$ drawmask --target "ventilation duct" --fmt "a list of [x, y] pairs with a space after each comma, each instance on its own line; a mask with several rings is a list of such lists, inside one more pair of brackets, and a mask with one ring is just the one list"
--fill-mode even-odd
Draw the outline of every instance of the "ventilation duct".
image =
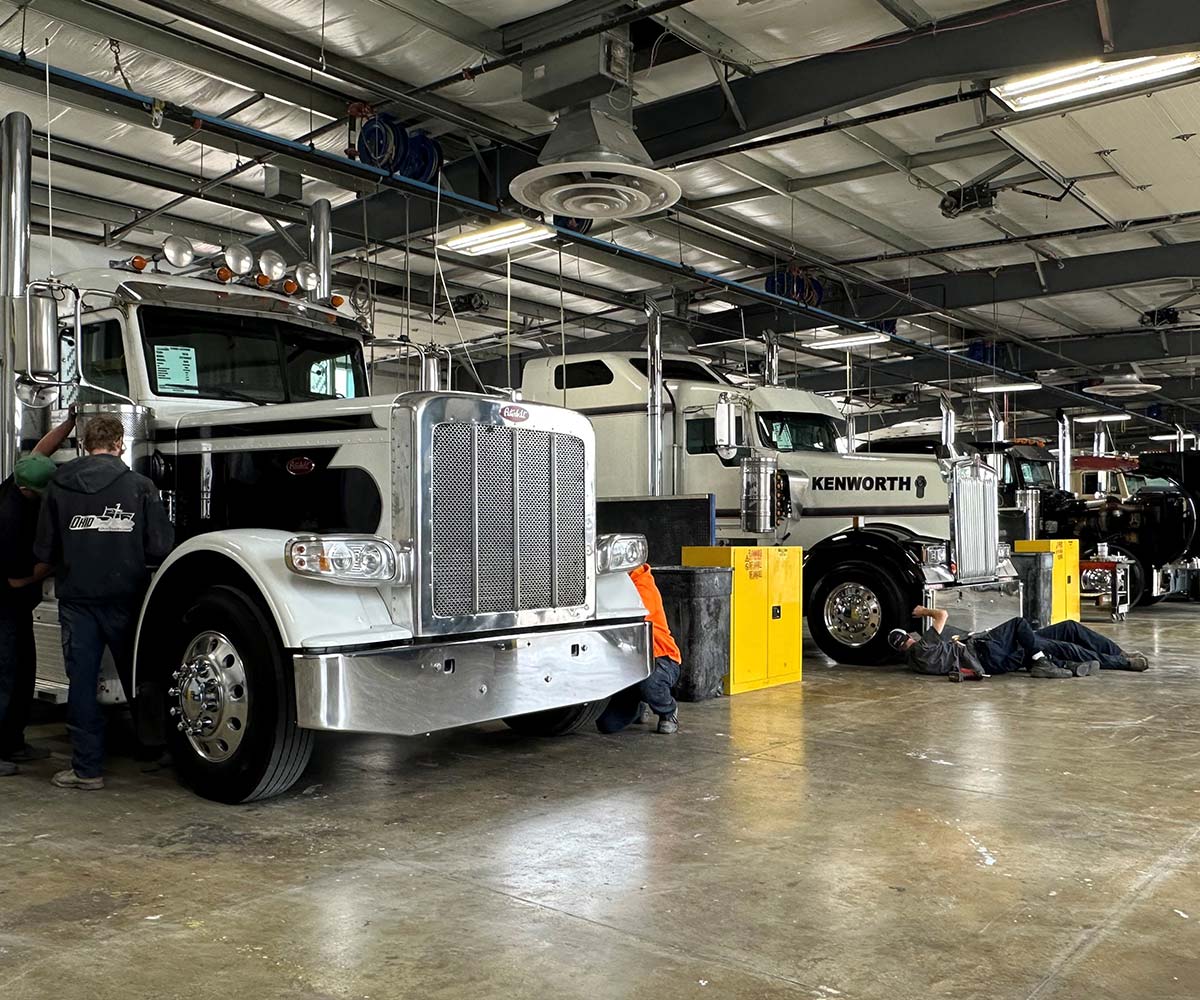
[[651, 158], [634, 133], [631, 121], [632, 93], [630, 89], [631, 52], [627, 27], [559, 47], [523, 65], [523, 100], [549, 111], [558, 111], [558, 122], [538, 158], [539, 165], [516, 176], [510, 184], [510, 193], [519, 203], [547, 214], [580, 219], [626, 219], [657, 213], [676, 203], [682, 193], [678, 183], [652, 167]]

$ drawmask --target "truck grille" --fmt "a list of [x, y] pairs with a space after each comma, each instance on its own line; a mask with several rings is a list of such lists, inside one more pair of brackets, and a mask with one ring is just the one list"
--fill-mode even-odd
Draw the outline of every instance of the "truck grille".
[[998, 486], [996, 472], [980, 462], [959, 462], [952, 467], [953, 557], [957, 565], [957, 577], [960, 582], [968, 583], [994, 578], [998, 565], [998, 539], [999, 535]]
[[430, 523], [432, 604], [436, 617], [456, 617], [534, 609], [582, 606], [587, 602], [588, 567], [586, 454], [584, 441], [574, 435], [501, 425], [454, 422], [435, 425], [432, 438]]

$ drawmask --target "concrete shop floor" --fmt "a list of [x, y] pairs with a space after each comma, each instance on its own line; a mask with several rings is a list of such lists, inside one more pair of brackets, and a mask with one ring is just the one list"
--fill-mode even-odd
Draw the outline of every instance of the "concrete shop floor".
[[[669, 739], [641, 730], [533, 743], [494, 726], [405, 741], [374, 737], [323, 738], [317, 763], [288, 797], [246, 807], [218, 807], [177, 788], [170, 773], [119, 758], [104, 793], [60, 792], [46, 783], [62, 756], [0, 782], [0, 996], [5, 1000], [275, 998], [825, 998], [835, 1000], [1194, 998], [1200, 989], [1200, 607], [1162, 604], [1110, 629], [1117, 639], [1154, 657], [1152, 672], [1052, 682], [1013, 677], [963, 686], [889, 670], [836, 667], [808, 649], [804, 684], [683, 707], [681, 734]], [[32, 736], [64, 754], [61, 722], [42, 713]]]

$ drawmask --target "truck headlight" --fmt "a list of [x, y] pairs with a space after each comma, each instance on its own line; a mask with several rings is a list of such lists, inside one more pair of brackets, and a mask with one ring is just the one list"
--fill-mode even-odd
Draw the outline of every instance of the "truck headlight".
[[290, 570], [302, 576], [320, 579], [333, 583], [353, 585], [375, 585], [387, 583], [408, 584], [410, 577], [408, 560], [387, 540], [377, 536], [343, 534], [339, 535], [309, 535], [293, 537], [285, 544], [285, 562]]
[[922, 561], [925, 566], [945, 566], [948, 562], [948, 546], [944, 543], [935, 543], [922, 545]]
[[648, 557], [648, 548], [645, 536], [638, 534], [606, 534], [599, 536], [597, 544], [597, 569], [600, 574], [623, 572], [628, 572], [644, 564]]

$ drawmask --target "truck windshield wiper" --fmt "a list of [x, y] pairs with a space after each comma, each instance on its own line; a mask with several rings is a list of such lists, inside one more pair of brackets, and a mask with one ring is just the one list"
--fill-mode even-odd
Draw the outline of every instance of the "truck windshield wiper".
[[228, 387], [204, 387], [202, 391], [196, 386], [172, 383], [160, 383], [160, 388], [173, 389], [197, 390], [196, 398], [216, 398], [249, 402], [259, 406], [266, 405], [265, 402], [238, 390]]

